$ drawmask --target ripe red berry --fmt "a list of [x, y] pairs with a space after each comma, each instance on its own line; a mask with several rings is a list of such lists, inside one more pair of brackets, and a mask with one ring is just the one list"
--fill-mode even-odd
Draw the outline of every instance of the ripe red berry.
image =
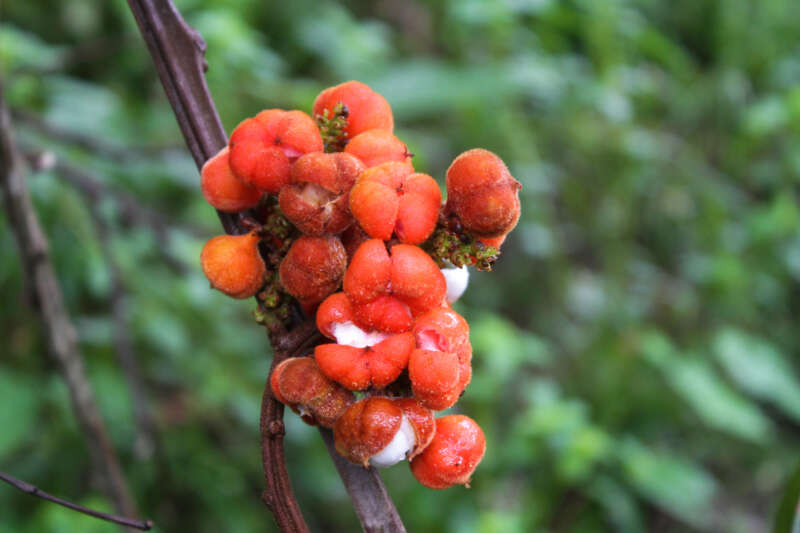
[[343, 246], [338, 238], [333, 236], [323, 237], [302, 236], [294, 242], [281, 263], [279, 270], [281, 284], [287, 292], [296, 298], [302, 303], [308, 305], [319, 303], [338, 288], [344, 274], [347, 262], [346, 253]]
[[467, 323], [459, 314], [449, 308], [437, 308], [426, 313], [418, 318], [413, 330], [417, 348], [410, 354], [408, 367], [412, 390], [416, 398], [425, 406], [434, 410], [441, 410], [451, 407], [457, 400], [471, 378], [471, 359], [472, 351], [468, 336], [469, 330]]
[[507, 237], [507, 234], [500, 235], [502, 236], [491, 238], [479, 238], [480, 242], [487, 246], [490, 246], [499, 249], [505, 241]]
[[320, 370], [314, 359], [310, 357], [297, 357], [284, 360], [275, 368], [270, 378], [271, 389], [276, 399], [301, 415], [304, 421], [312, 425], [318, 424], [324, 427], [332, 428], [334, 424], [344, 411], [355, 399], [352, 393], [326, 377]]
[[441, 202], [441, 193], [434, 179], [425, 174], [415, 173], [405, 163], [389, 162], [370, 168], [361, 174], [350, 194], [350, 211], [361, 226], [371, 237], [387, 240], [395, 233], [401, 242], [411, 244], [423, 243], [435, 229]]
[[334, 439], [335, 447], [339, 454], [354, 463], [367, 467], [371, 458], [377, 454], [391, 442], [400, 429], [402, 422], [403, 414], [402, 409], [389, 399], [384, 397], [367, 397], [353, 404], [343, 413], [334, 426]]
[[347, 109], [347, 126], [345, 130], [350, 139], [364, 131], [375, 128], [383, 129], [392, 132], [394, 123], [391, 109], [385, 98], [363, 83], [356, 81], [350, 81], [325, 89], [316, 98], [313, 105], [313, 115], [323, 115], [327, 109], [329, 119], [336, 105], [341, 102]]
[[495, 238], [503, 236], [513, 229], [520, 217], [520, 206], [518, 192], [521, 186], [510, 174], [507, 167], [499, 157], [485, 149], [473, 149], [459, 155], [450, 166], [446, 175], [446, 184], [448, 196], [447, 207], [457, 215], [465, 229], [480, 238]]
[[228, 235], [217, 236], [209, 240], [204, 246], [201, 253], [201, 266], [212, 287], [234, 298], [247, 298], [255, 295], [264, 283], [266, 274], [266, 268], [257, 248], [260, 238], [252, 232], [247, 234], [238, 236]]
[[391, 257], [392, 261], [390, 286], [392, 294], [401, 299], [409, 308], [414, 316], [443, 305], [446, 292], [446, 282], [444, 276], [428, 254], [419, 247], [405, 244], [397, 244], [391, 247]]
[[302, 111], [285, 111], [277, 109], [264, 110], [254, 117], [246, 119], [235, 128], [230, 138], [230, 164], [234, 175], [245, 183], [270, 193], [277, 194], [281, 188], [289, 183], [292, 163], [303, 154], [323, 150], [322, 138], [314, 121]]
[[201, 188], [203, 195], [210, 205], [221, 211], [230, 212], [239, 212], [254, 207], [259, 203], [262, 193], [259, 189], [245, 184], [234, 176], [229, 166], [229, 150], [226, 146], [220, 152], [205, 163], [201, 171]]
[[344, 149], [345, 153], [351, 154], [361, 160], [368, 169], [386, 162], [392, 161], [404, 163], [413, 170], [411, 163], [411, 155], [405, 144], [388, 130], [380, 129], [371, 129], [358, 134], [350, 140]]
[[407, 458], [411, 459], [423, 451], [431, 442], [435, 429], [435, 422], [431, 411], [426, 409], [414, 400], [409, 398], [392, 400], [387, 398], [372, 396], [359, 401], [349, 407], [338, 420], [334, 428], [335, 446], [338, 452], [352, 462], [365, 466], [387, 467]]
[[411, 333], [406, 332], [391, 336], [371, 346], [359, 347], [341, 344], [323, 344], [315, 348], [314, 356], [321, 370], [330, 378], [351, 390], [363, 390], [370, 387], [381, 389], [395, 381], [406, 367], [411, 353], [414, 347], [414, 339]]
[[316, 323], [320, 332], [327, 337], [335, 340], [338, 344], [329, 344], [318, 346], [315, 351], [315, 356], [321, 368], [325, 374], [351, 390], [361, 390], [368, 387], [383, 388], [395, 380], [405, 368], [415, 343], [413, 335], [407, 332], [411, 329], [412, 322], [407, 310], [402, 310], [398, 316], [384, 314], [376, 318], [371, 317], [368, 323], [362, 322], [356, 315], [348, 297], [343, 293], [335, 293], [322, 302], [316, 313]]
[[458, 400], [459, 368], [458, 359], [456, 353], [419, 349], [415, 349], [409, 357], [408, 370], [414, 396], [425, 406], [434, 410], [443, 410], [453, 405]]
[[434, 489], [441, 489], [460, 484], [468, 485], [472, 474], [480, 462], [485, 452], [485, 437], [480, 427], [469, 417], [462, 415], [449, 415], [436, 420], [436, 432], [430, 445], [410, 463], [411, 470], [416, 479], [425, 486]]
[[358, 308], [372, 303], [380, 297], [388, 295], [397, 299], [408, 308], [413, 317], [443, 304], [446, 291], [446, 283], [443, 275], [431, 258], [421, 249], [413, 245], [399, 244], [392, 246], [390, 254], [382, 240], [372, 239], [363, 243], [353, 256], [345, 274], [343, 287], [353, 306], [356, 316], [360, 315]]
[[279, 205], [285, 216], [303, 233], [311, 235], [336, 234], [345, 230], [352, 222], [348, 207], [349, 193], [358, 176], [366, 168], [356, 157], [343, 153], [331, 153], [313, 152], [301, 156], [292, 166], [291, 183], [280, 190]]

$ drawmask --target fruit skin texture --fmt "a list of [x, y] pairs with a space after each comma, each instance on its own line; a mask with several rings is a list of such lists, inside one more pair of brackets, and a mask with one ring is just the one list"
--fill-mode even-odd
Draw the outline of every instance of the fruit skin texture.
[[395, 233], [401, 242], [409, 244], [419, 244], [425, 241], [435, 229], [441, 203], [441, 191], [433, 178], [426, 174], [416, 173], [405, 164], [397, 162], [387, 162], [371, 168], [362, 173], [350, 193], [350, 211], [363, 229], [371, 237], [387, 240]]
[[346, 388], [352, 390], [364, 390], [371, 386], [377, 389], [383, 388], [395, 381], [406, 367], [414, 345], [414, 338], [410, 332], [394, 335], [372, 346], [363, 348], [337, 344], [323, 344], [315, 347], [314, 356], [323, 373]]
[[270, 379], [271, 390], [276, 399], [298, 413], [306, 423], [331, 428], [347, 407], [355, 401], [352, 392], [340, 386], [329, 379], [321, 372], [314, 359], [307, 357], [297, 357], [284, 360], [274, 369]]
[[483, 149], [473, 149], [463, 153], [456, 158], [448, 169], [446, 175], [446, 184], [448, 195], [447, 208], [457, 215], [465, 229], [477, 237], [490, 239], [500, 237], [511, 231], [517, 223], [520, 215], [520, 204], [518, 194], [521, 184], [512, 177], [503, 161], [493, 153]]
[[500, 249], [502, 245], [505, 241], [507, 237], [507, 234], [504, 234], [499, 237], [489, 238], [482, 238], [478, 240], [486, 246], [490, 246], [495, 248]]
[[345, 272], [347, 261], [345, 249], [338, 238], [331, 236], [323, 237], [301, 236], [291, 246], [280, 266], [279, 270], [281, 283], [287, 292], [298, 299], [303, 305], [312, 305], [320, 302], [337, 289]]
[[403, 413], [402, 409], [388, 398], [372, 396], [361, 400], [348, 407], [336, 422], [333, 429], [335, 447], [338, 453], [353, 463], [368, 467], [370, 457], [375, 455], [391, 442], [401, 425]]
[[[383, 241], [379, 239], [373, 239], [363, 242], [352, 258], [345, 274], [343, 288], [351, 302], [355, 316], [363, 316], [370, 313], [363, 313], [365, 306], [373, 305], [379, 297], [389, 296], [400, 301], [401, 306], [392, 306], [395, 310], [404, 306], [412, 316], [416, 316], [428, 310], [443, 305], [446, 289], [444, 276], [430, 257], [420, 247], [404, 244], [395, 244], [388, 252]], [[388, 301], [383, 299], [384, 305], [388, 305]]]
[[201, 172], [201, 190], [208, 203], [218, 210], [231, 213], [245, 210], [257, 206], [263, 193], [256, 188], [245, 184], [234, 176], [229, 164], [229, 147], [224, 147], [220, 152], [208, 160], [203, 166]]
[[471, 365], [472, 349], [469, 340], [469, 330], [467, 322], [457, 312], [447, 308], [436, 308], [418, 317], [413, 330], [417, 347], [410, 355], [408, 368], [412, 389], [416, 398], [426, 407], [435, 410], [450, 408], [457, 400], [471, 379]]
[[481, 429], [473, 419], [463, 415], [449, 415], [436, 420], [436, 432], [429, 446], [410, 463], [411, 472], [422, 485], [434, 489], [444, 489], [454, 485], [463, 484], [468, 486], [471, 476], [485, 453], [485, 437]]
[[254, 117], [246, 119], [237, 126], [232, 133], [229, 141], [231, 169], [236, 177], [245, 183], [272, 194], [277, 194], [281, 188], [290, 182], [291, 166], [296, 159], [306, 153], [323, 151], [322, 139], [315, 122], [307, 115], [300, 111], [286, 111], [278, 109], [270, 109], [261, 112]]
[[280, 190], [279, 205], [285, 216], [302, 232], [309, 235], [339, 234], [353, 223], [348, 208], [349, 193], [357, 178], [365, 169], [362, 162], [350, 154], [313, 152], [301, 156], [293, 165], [291, 171], [291, 183]]
[[411, 156], [405, 144], [388, 130], [380, 129], [372, 129], [363, 132], [352, 138], [345, 147], [344, 152], [353, 155], [362, 161], [368, 169], [386, 162], [392, 161], [404, 163], [413, 171], [411, 163]]
[[348, 137], [352, 138], [364, 131], [375, 128], [393, 131], [394, 121], [390, 106], [386, 99], [365, 84], [357, 81], [349, 81], [323, 90], [317, 97], [313, 104], [313, 115], [323, 115], [327, 108], [329, 118], [334, 108], [340, 101], [346, 106], [348, 111], [346, 132]]
[[253, 296], [258, 292], [264, 283], [266, 274], [266, 267], [258, 251], [258, 245], [260, 238], [253, 232], [242, 235], [223, 235], [212, 238], [205, 244], [201, 252], [201, 266], [212, 287], [232, 297], [241, 299]]

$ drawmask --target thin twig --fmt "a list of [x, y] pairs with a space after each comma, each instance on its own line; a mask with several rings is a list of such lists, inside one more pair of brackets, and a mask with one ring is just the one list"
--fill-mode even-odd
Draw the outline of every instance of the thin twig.
[[[162, 83], [188, 147], [199, 168], [228, 143], [226, 136], [206, 83], [204, 73], [208, 69], [204, 58], [205, 44], [200, 35], [184, 21], [171, 0], [127, 0], [148, 47]], [[280, 528], [285, 531], [302, 531], [306, 523], [299, 524], [295, 511], [299, 514], [286, 470], [282, 446], [283, 426], [283, 406], [272, 397], [267, 381], [262, 401], [261, 429], [262, 433], [262, 452], [267, 488], [265, 499], [273, 512]], [[405, 532], [402, 522], [379, 476], [375, 471], [361, 468], [338, 469], [363, 526], [366, 531]], [[273, 365], [298, 350], [312, 349], [318, 338], [313, 322], [307, 319], [303, 322], [291, 324], [288, 331], [271, 333], [270, 338], [274, 354]], [[247, 231], [237, 217], [217, 212], [226, 233], [239, 234]], [[378, 517], [391, 517], [387, 519], [378, 518], [374, 523], [386, 527], [374, 530], [371, 513]], [[327, 449], [336, 462], [339, 456], [332, 447]], [[382, 491], [384, 497], [374, 498], [374, 490]], [[363, 505], [361, 501], [367, 501], [375, 505]]]
[[140, 530], [147, 531], [151, 529], [154, 525], [151, 520], [139, 520], [122, 517], [90, 509], [85, 507], [52, 495], [31, 484], [15, 478], [3, 472], [0, 472], [0, 480], [5, 482], [23, 492], [42, 499], [65, 507], [92, 517]]
[[22, 271], [28, 275], [29, 285], [35, 295], [48, 344], [50, 354], [56, 361], [68, 388], [73, 409], [86, 438], [96, 471], [102, 475], [107, 490], [119, 514], [132, 516], [137, 515], [132, 497], [96, 402], [77, 343], [77, 333], [68, 316], [63, 300], [63, 296], [50, 259], [49, 246], [34, 209], [22, 170], [21, 157], [14, 141], [9, 114], [3, 98], [3, 89], [0, 84], [0, 180], [11, 229], [19, 246]]

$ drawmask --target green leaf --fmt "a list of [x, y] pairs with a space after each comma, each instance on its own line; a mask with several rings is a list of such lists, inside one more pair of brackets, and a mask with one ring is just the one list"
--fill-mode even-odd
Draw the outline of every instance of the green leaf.
[[800, 421], [800, 384], [791, 366], [776, 348], [764, 340], [733, 328], [727, 328], [717, 335], [713, 343], [713, 353], [728, 374], [742, 389], [758, 398], [772, 403], [795, 420]]
[[667, 338], [659, 333], [649, 335], [643, 345], [645, 358], [660, 369], [675, 393], [691, 406], [698, 416], [709, 426], [745, 439], [757, 442], [763, 442], [770, 438], [774, 428], [768, 418], [764, 416], [758, 407], [733, 389], [716, 374], [714, 368], [706, 361], [693, 355], [677, 353]]
[[677, 517], [697, 527], [708, 525], [711, 517], [706, 514], [717, 489], [717, 484], [713, 477], [700, 467], [678, 456], [662, 452], [655, 452], [632, 438], [624, 440], [617, 450], [618, 457], [622, 464], [625, 477], [642, 496]]
[[0, 458], [11, 452], [32, 436], [37, 423], [36, 411], [40, 403], [37, 388], [32, 381], [25, 376], [0, 368], [0, 429]]

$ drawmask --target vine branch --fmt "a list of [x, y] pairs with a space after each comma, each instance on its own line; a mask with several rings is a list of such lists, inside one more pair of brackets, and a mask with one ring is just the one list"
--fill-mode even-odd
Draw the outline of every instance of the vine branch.
[[[190, 152], [199, 168], [227, 144], [225, 132], [207, 86], [204, 74], [208, 67], [204, 55], [206, 45], [199, 33], [188, 25], [170, 0], [128, 0], [153, 60]], [[286, 469], [283, 447], [283, 406], [272, 397], [267, 378], [263, 396], [261, 413], [262, 457], [264, 465], [266, 489], [263, 499], [273, 513], [280, 529], [287, 532], [304, 532], [308, 529], [294, 497]], [[331, 445], [328, 450], [346, 487], [363, 528], [368, 532], [405, 532], [397, 511], [376, 471], [343, 462]], [[292, 320], [287, 329], [279, 328], [269, 332], [274, 354], [271, 369], [286, 357], [306, 355], [321, 340], [312, 320]], [[239, 235], [248, 231], [237, 216], [217, 211], [225, 232]]]
[[0, 83], [0, 182], [11, 229], [20, 251], [20, 260], [41, 319], [49, 350], [68, 388], [73, 409], [87, 442], [95, 470], [101, 475], [105, 488], [119, 513], [130, 516], [137, 515], [135, 505], [122, 470], [94, 396], [78, 346], [77, 333], [69, 318], [63, 299], [63, 295], [50, 258], [49, 244], [36, 215], [23, 173], [22, 160], [13, 135], [10, 116], [4, 100], [3, 87]]
[[151, 520], [138, 520], [114, 515], [94, 510], [74, 503], [52, 495], [27, 482], [15, 478], [3, 472], [0, 472], [0, 480], [5, 482], [23, 492], [39, 498], [62, 506], [89, 516], [128, 527], [144, 531], [150, 530], [154, 525]]

